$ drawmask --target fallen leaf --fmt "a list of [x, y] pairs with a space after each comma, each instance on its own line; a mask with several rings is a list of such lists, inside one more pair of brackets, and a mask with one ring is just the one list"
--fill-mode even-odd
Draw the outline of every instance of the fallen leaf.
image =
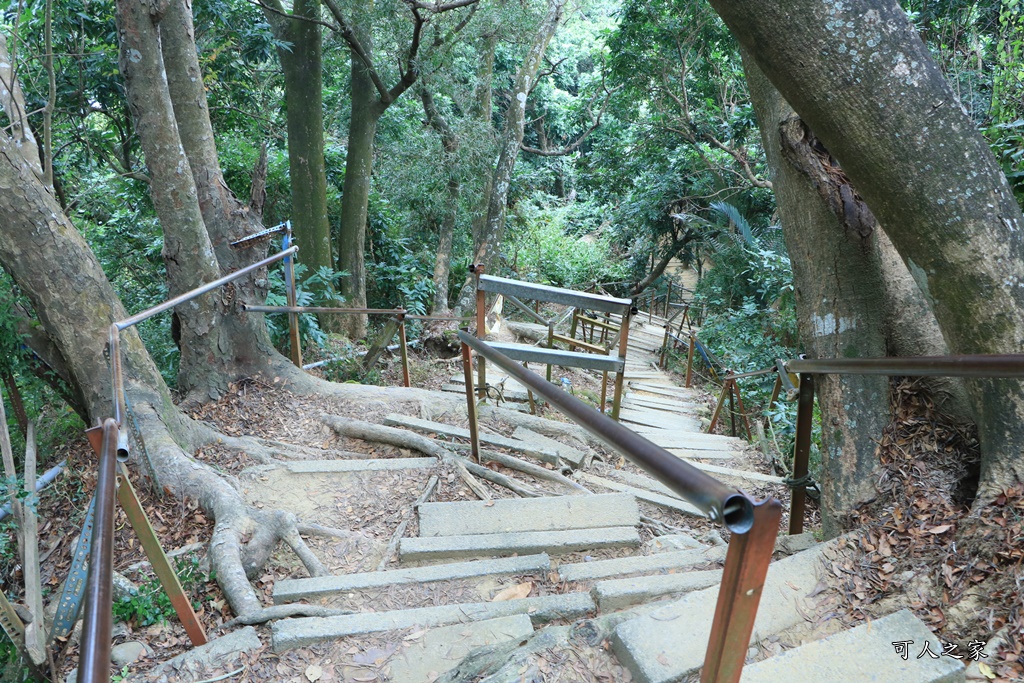
[[309, 665], [305, 670], [304, 674], [308, 681], [312, 683], [320, 679], [323, 675], [323, 671], [321, 667], [316, 665]]
[[987, 663], [983, 662], [978, 662], [978, 666], [979, 672], [987, 678], [991, 680], [997, 677], [995, 673]]
[[928, 530], [928, 533], [937, 535], [946, 532], [953, 526], [949, 524], [939, 525], [941, 526], [934, 527]]
[[524, 598], [528, 596], [534, 585], [530, 582], [520, 583], [506, 588], [498, 592], [491, 600], [495, 602]]

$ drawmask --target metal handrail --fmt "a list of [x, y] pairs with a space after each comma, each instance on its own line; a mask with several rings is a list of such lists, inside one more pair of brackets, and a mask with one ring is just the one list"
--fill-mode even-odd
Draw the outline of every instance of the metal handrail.
[[479, 461], [479, 441], [473, 385], [471, 349], [477, 350], [481, 364], [486, 358], [548, 401], [571, 419], [656, 477], [706, 514], [732, 531], [701, 676], [701, 683], [736, 683], [740, 679], [781, 517], [781, 503], [773, 497], [757, 503], [745, 493], [728, 487], [643, 437], [622, 426], [573, 396], [557, 389], [537, 375], [521, 367], [487, 344], [464, 331], [460, 332], [472, 451]]
[[675, 491], [712, 520], [723, 524], [733, 533], [746, 533], [751, 527], [753, 515], [753, 501], [745, 494], [715, 479], [642, 436], [621, 425], [574, 396], [559, 389], [467, 332], [459, 331], [459, 340], [545, 399], [552, 405], [613, 448], [636, 463]]
[[110, 665], [113, 588], [112, 584], [113, 560], [113, 537], [115, 513], [115, 492], [118, 433], [118, 424], [109, 417], [102, 426], [102, 446], [99, 460], [94, 523], [95, 533], [90, 551], [82, 634], [81, 657], [79, 668], [79, 679], [86, 683], [106, 683], [110, 677]]

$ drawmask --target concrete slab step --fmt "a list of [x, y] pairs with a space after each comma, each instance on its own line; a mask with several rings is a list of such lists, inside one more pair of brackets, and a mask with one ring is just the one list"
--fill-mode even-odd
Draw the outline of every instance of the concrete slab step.
[[640, 395], [635, 392], [631, 392], [622, 402], [623, 407], [635, 407], [641, 409], [652, 409], [678, 413], [695, 413], [703, 407], [695, 403], [668, 400], [650, 399]]
[[399, 544], [400, 558], [402, 562], [503, 556], [546, 552], [551, 555], [602, 548], [635, 547], [640, 546], [640, 538], [635, 527], [606, 527], [598, 529], [576, 529], [556, 531], [505, 533], [413, 538], [402, 539]]
[[[925, 624], [906, 609], [893, 614], [788, 651], [744, 668], [740, 679], [741, 683], [773, 683], [786, 680], [830, 681], [848, 683], [962, 683], [966, 680], [964, 662], [951, 657], [916, 658], [916, 654], [922, 652], [926, 641], [932, 652], [940, 656], [944, 649]], [[896, 653], [894, 642], [911, 641], [906, 659]]]
[[272, 647], [276, 653], [348, 636], [404, 629], [413, 627], [426, 628], [526, 613], [534, 624], [559, 619], [577, 619], [594, 612], [596, 607], [588, 593], [569, 593], [564, 594], [505, 601], [455, 604], [393, 611], [361, 613], [331, 617], [309, 617], [277, 620], [272, 626]]
[[[620, 661], [631, 670], [634, 680], [644, 683], [673, 683], [695, 672], [703, 663], [717, 600], [718, 585], [687, 594], [678, 601], [643, 616], [623, 622], [617, 626], [612, 638], [613, 649]], [[773, 563], [769, 569], [755, 624], [755, 633], [763, 638], [795, 625], [804, 619], [803, 615], [813, 613], [807, 597], [817, 584], [823, 554], [826, 548], [834, 548], [833, 541]]]
[[[397, 414], [388, 414], [384, 420], [384, 424], [450, 436], [470, 439], [470, 430], [409, 416]], [[507, 437], [483, 433], [479, 434], [480, 443], [487, 443], [511, 449], [553, 464], [557, 464], [559, 457], [557, 453], [545, 448], [533, 446], [525, 442]]]
[[728, 468], [710, 464], [697, 462], [690, 463], [696, 468], [706, 472], [722, 476], [754, 481], [779, 484], [784, 482], [784, 478], [751, 471]]
[[692, 417], [681, 415], [670, 415], [661, 411], [647, 410], [638, 410], [622, 409], [619, 415], [620, 421], [630, 424], [674, 430], [685, 430], [698, 432], [701, 426], [700, 421]]
[[441, 564], [420, 567], [310, 578], [277, 580], [272, 591], [274, 604], [316, 599], [350, 591], [394, 585], [428, 583], [456, 579], [515, 574], [546, 573], [550, 566], [549, 556], [543, 553], [516, 557]]
[[631, 486], [582, 471], [578, 471], [573, 475], [577, 479], [612, 490], [630, 494], [641, 500], [690, 515], [701, 517], [705, 516], [701, 511], [689, 503], [681, 499], [660, 494]]
[[[503, 401], [510, 402], [514, 401], [519, 402], [528, 401], [528, 396], [526, 391], [507, 388], [502, 392]], [[465, 386], [461, 383], [457, 384], [452, 383], [441, 386], [441, 391], [465, 395]]]
[[582, 581], [635, 574], [646, 574], [670, 570], [681, 570], [708, 563], [725, 561], [727, 546], [714, 546], [702, 549], [665, 552], [646, 556], [635, 556], [561, 565], [557, 570], [561, 581]]
[[663, 598], [670, 595], [684, 593], [705, 588], [719, 584], [722, 576], [722, 570], [708, 570], [704, 571], [690, 571], [672, 574], [604, 580], [596, 583], [591, 593], [601, 612], [615, 611], [646, 602]]
[[584, 453], [574, 448], [549, 437], [539, 434], [521, 426], [516, 428], [511, 437], [519, 440], [547, 450], [556, 452], [561, 458], [575, 467], [579, 467], [586, 457]]
[[693, 389], [688, 389], [684, 387], [672, 386], [664, 384], [655, 384], [639, 381], [641, 380], [628, 380], [628, 386], [633, 390], [670, 398], [677, 398], [684, 392], [693, 393]]
[[747, 443], [740, 438], [714, 434], [708, 434], [695, 430], [690, 431], [681, 429], [661, 429], [642, 426], [638, 426], [632, 430], [645, 436], [665, 448], [671, 448], [701, 450], [726, 450], [732, 448], [741, 448]]
[[520, 614], [500, 618], [430, 629], [416, 639], [403, 641], [403, 647], [388, 663], [391, 670], [390, 683], [432, 683], [439, 675], [457, 666], [474, 649], [508, 641], [526, 638], [533, 632], [533, 626], [527, 614]]
[[639, 511], [636, 500], [632, 495], [618, 493], [595, 495], [577, 495], [497, 500], [426, 503], [419, 506], [419, 537], [452, 536], [524, 532], [635, 526], [639, 523]]
[[394, 470], [407, 469], [422, 469], [432, 467], [438, 463], [434, 457], [421, 458], [366, 459], [352, 460], [318, 460], [290, 462], [286, 464], [287, 470], [293, 473], [323, 473]]

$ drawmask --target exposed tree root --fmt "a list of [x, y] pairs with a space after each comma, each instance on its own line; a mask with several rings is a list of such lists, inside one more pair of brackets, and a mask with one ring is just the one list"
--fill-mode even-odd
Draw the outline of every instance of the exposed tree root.
[[300, 603], [278, 605], [262, 608], [258, 611], [239, 616], [225, 623], [219, 630], [226, 630], [239, 625], [255, 625], [278, 619], [294, 617], [321, 617], [340, 616], [353, 613], [349, 610], [328, 608]]

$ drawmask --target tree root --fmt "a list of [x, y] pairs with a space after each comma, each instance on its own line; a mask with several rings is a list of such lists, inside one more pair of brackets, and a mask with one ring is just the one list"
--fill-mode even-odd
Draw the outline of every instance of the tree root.
[[226, 630], [239, 625], [255, 625], [278, 619], [294, 617], [321, 617], [340, 616], [353, 613], [352, 610], [334, 609], [300, 603], [285, 604], [261, 608], [260, 610], [239, 616], [227, 622], [218, 628], [218, 630]]
[[[554, 482], [583, 493], [592, 493], [587, 488], [564, 475], [566, 471], [571, 471], [571, 468], [565, 467], [561, 472], [556, 470], [549, 470], [543, 467], [497, 451], [481, 448], [479, 452], [482, 460], [496, 463], [508, 468], [528, 474], [536, 478]], [[448, 447], [463, 451], [469, 450], [471, 447], [467, 444], [453, 443], [444, 443]]]
[[325, 423], [341, 435], [400, 447], [418, 451], [453, 464], [466, 485], [482, 500], [490, 500], [492, 497], [488, 489], [475, 478], [467, 469], [469, 462], [429, 438], [404, 430], [375, 424], [352, 418], [346, 418], [338, 416], [325, 415], [321, 417]]

